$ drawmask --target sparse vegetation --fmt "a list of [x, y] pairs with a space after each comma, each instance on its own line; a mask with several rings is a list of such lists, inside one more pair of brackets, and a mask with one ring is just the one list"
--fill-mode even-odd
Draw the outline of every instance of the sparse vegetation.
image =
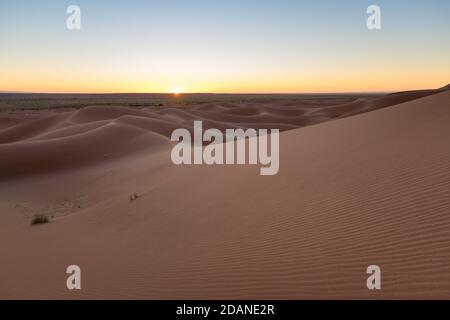
[[42, 224], [51, 222], [50, 221], [50, 220], [46, 214], [35, 214], [33, 217], [32, 222], [31, 220], [31, 225]]
[[130, 194], [130, 202], [135, 200], [138, 199], [139, 196], [138, 195], [135, 191], [131, 196]]

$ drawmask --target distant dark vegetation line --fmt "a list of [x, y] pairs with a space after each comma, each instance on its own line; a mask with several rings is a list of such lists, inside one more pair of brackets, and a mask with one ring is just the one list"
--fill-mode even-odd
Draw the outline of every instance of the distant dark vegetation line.
[[15, 93], [0, 93], [0, 111], [27, 110], [32, 110], [62, 108], [80, 108], [88, 106], [116, 106], [139, 107], [146, 107], [172, 105], [186, 105], [204, 103], [219, 103], [223, 102], [240, 103], [249, 103], [256, 102], [260, 103], [278, 101], [304, 101], [328, 100], [335, 103], [344, 102], [350, 99], [378, 97], [383, 94], [287, 94], [181, 94], [177, 96], [170, 94], [60, 94], [37, 94]]

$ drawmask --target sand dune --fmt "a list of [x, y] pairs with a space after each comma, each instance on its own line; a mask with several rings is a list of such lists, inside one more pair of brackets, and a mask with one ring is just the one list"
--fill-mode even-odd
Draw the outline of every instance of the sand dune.
[[[303, 101], [297, 104], [276, 102], [268, 103], [206, 103], [183, 106], [171, 106], [160, 108], [139, 108], [90, 106], [79, 110], [48, 113], [33, 120], [23, 119], [23, 114], [3, 116], [0, 120], [3, 130], [0, 126], [0, 151], [3, 156], [0, 160], [0, 178], [50, 172], [62, 167], [67, 168], [76, 168], [117, 158], [119, 156], [129, 156], [144, 149], [153, 150], [145, 143], [132, 143], [139, 136], [147, 135], [154, 145], [168, 144], [168, 139], [174, 129], [182, 127], [193, 131], [192, 120], [202, 120], [205, 129], [216, 128], [224, 132], [226, 128], [241, 128], [270, 129], [277, 128], [284, 131], [382, 108], [442, 91], [446, 89], [428, 90], [397, 93], [374, 99], [357, 99], [350, 103], [330, 105], [329, 101], [321, 102]], [[112, 138], [105, 140], [106, 135]], [[126, 148], [126, 152], [120, 149]]]
[[[54, 114], [32, 121], [0, 120], [0, 213], [3, 221], [0, 227], [1, 257], [0, 298], [271, 298], [450, 298], [450, 147], [450, 91], [444, 89], [399, 93], [379, 98], [335, 105], [327, 103], [297, 104], [276, 102], [267, 104], [208, 103], [182, 107], [143, 109], [93, 107]], [[280, 172], [273, 176], [260, 176], [258, 166], [174, 166], [170, 160], [170, 134], [174, 128], [185, 127], [192, 130], [192, 119], [204, 119], [205, 127], [279, 127], [284, 131], [280, 137]], [[71, 264], [79, 264], [83, 271], [83, 290], [67, 291], [65, 268]], [[366, 267], [375, 263], [382, 268], [382, 291], [369, 291], [366, 287]], [[31, 215], [50, 211], [54, 216], [50, 224], [29, 227]], [[140, 196], [132, 202], [128, 197], [135, 192]]]

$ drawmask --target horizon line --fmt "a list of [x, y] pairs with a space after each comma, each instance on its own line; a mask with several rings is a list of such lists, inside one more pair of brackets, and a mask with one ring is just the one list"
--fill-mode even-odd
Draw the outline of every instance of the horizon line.
[[182, 92], [178, 93], [166, 92], [44, 92], [22, 91], [14, 91], [6, 90], [4, 91], [0, 90], [0, 94], [62, 94], [67, 95], [71, 94], [76, 95], [116, 95], [127, 94], [131, 95], [136, 94], [148, 94], [171, 95], [176, 96], [201, 94], [206, 95], [285, 95], [318, 94], [385, 94], [404, 91], [429, 90], [433, 89], [413, 89], [411, 90], [404, 90], [398, 91], [394, 90], [388, 91], [343, 91], [311, 92]]
[[187, 95], [228, 95], [317, 95], [324, 94], [322, 95], [333, 94], [387, 94], [394, 93], [411, 91], [434, 90], [445, 88], [450, 86], [450, 84], [445, 84], [447, 85], [431, 88], [397, 89], [392, 90], [354, 91], [339, 91], [295, 92], [219, 92], [69, 92], [65, 92], [43, 91], [39, 92], [33, 91], [9, 90], [0, 90], [0, 94], [53, 94], [70, 95], [68, 94], [79, 95], [140, 95], [148, 94], [161, 95], [172, 95], [176, 96]]

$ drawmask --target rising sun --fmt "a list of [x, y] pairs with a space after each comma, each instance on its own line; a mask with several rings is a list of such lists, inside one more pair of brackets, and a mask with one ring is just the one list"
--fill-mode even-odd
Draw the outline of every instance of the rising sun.
[[170, 91], [170, 93], [175, 94], [173, 95], [178, 95], [182, 93], [183, 93], [183, 89], [184, 88], [180, 87], [176, 86], [178, 87], [172, 87]]

